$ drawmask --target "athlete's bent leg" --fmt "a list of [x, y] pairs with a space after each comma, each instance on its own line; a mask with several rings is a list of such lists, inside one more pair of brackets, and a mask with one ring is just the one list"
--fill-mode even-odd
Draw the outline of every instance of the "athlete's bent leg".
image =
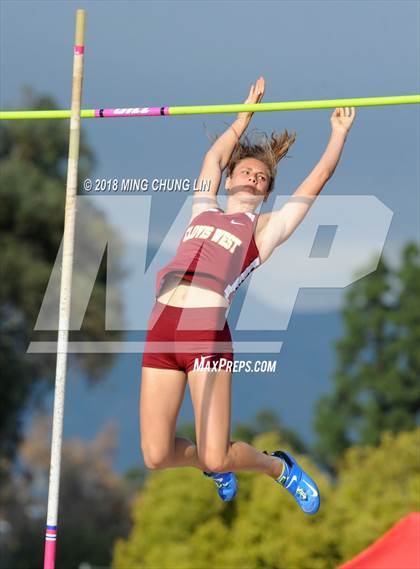
[[187, 439], [175, 436], [176, 422], [185, 392], [186, 382], [186, 374], [182, 371], [143, 367], [142, 374], [140, 396], [140, 417], [141, 447], [146, 466], [151, 469], [156, 469], [174, 467], [189, 466], [204, 469], [198, 459], [195, 445]]
[[189, 371], [188, 380], [195, 417], [196, 434], [198, 455], [200, 461], [208, 471], [221, 473], [245, 470], [250, 471], [261, 471], [276, 479], [282, 474], [283, 465], [277, 458], [267, 455], [242, 441], [230, 441], [231, 413], [231, 372], [222, 369], [218, 371]]

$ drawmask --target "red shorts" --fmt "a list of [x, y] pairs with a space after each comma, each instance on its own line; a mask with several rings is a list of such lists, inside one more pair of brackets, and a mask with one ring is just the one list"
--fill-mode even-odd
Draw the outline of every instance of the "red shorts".
[[150, 315], [143, 357], [142, 366], [155, 368], [181, 370], [187, 373], [194, 370], [195, 363], [200, 363], [205, 366], [214, 362], [233, 361], [232, 339], [226, 317], [226, 308], [219, 307], [181, 308], [163, 304], [157, 300]]

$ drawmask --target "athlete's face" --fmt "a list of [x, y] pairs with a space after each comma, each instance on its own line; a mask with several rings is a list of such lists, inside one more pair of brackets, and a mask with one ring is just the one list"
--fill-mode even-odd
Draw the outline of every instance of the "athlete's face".
[[258, 198], [257, 202], [260, 203], [262, 199], [266, 199], [268, 189], [270, 181], [270, 177], [268, 168], [262, 161], [252, 158], [247, 158], [240, 161], [236, 166], [231, 176], [226, 179], [226, 188], [230, 195], [235, 195], [240, 193], [242, 197], [246, 195], [250, 197]]

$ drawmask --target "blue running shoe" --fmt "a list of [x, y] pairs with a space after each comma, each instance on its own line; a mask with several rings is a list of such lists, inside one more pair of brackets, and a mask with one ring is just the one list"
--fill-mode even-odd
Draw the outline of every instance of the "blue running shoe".
[[235, 496], [237, 492], [237, 483], [235, 475], [233, 472], [220, 473], [208, 472], [202, 472], [205, 476], [213, 478], [218, 490], [218, 494], [223, 501], [231, 501]]
[[[320, 495], [319, 490], [316, 484], [308, 475], [297, 463], [295, 459], [288, 453], [283, 451], [275, 451], [270, 454], [280, 459], [284, 462], [285, 468], [283, 474], [275, 481], [285, 487], [288, 492], [290, 492], [304, 513], [311, 515], [315, 514], [319, 510], [320, 504]], [[265, 450], [264, 454], [268, 454]]]

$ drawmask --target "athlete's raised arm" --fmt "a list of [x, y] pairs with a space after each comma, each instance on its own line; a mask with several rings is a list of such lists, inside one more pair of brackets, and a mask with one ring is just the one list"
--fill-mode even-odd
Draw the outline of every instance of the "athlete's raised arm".
[[288, 239], [305, 217], [312, 204], [327, 182], [332, 176], [338, 163], [349, 131], [356, 115], [355, 107], [336, 108], [330, 118], [332, 131], [328, 144], [320, 160], [310, 173], [280, 210], [262, 215], [261, 232], [261, 244], [260, 253], [263, 260], [267, 259], [274, 249], [283, 242]]
[[[211, 207], [218, 207], [216, 196], [219, 188], [222, 173], [228, 164], [234, 149], [238, 141], [247, 128], [252, 117], [253, 113], [249, 112], [238, 113], [237, 119], [234, 122], [213, 144], [206, 154], [202, 164], [200, 174], [197, 180], [193, 198], [193, 216]], [[251, 85], [249, 93], [247, 98], [244, 102], [245, 104], [258, 103], [262, 100], [265, 89], [265, 82], [263, 77], [260, 77], [255, 84]]]

